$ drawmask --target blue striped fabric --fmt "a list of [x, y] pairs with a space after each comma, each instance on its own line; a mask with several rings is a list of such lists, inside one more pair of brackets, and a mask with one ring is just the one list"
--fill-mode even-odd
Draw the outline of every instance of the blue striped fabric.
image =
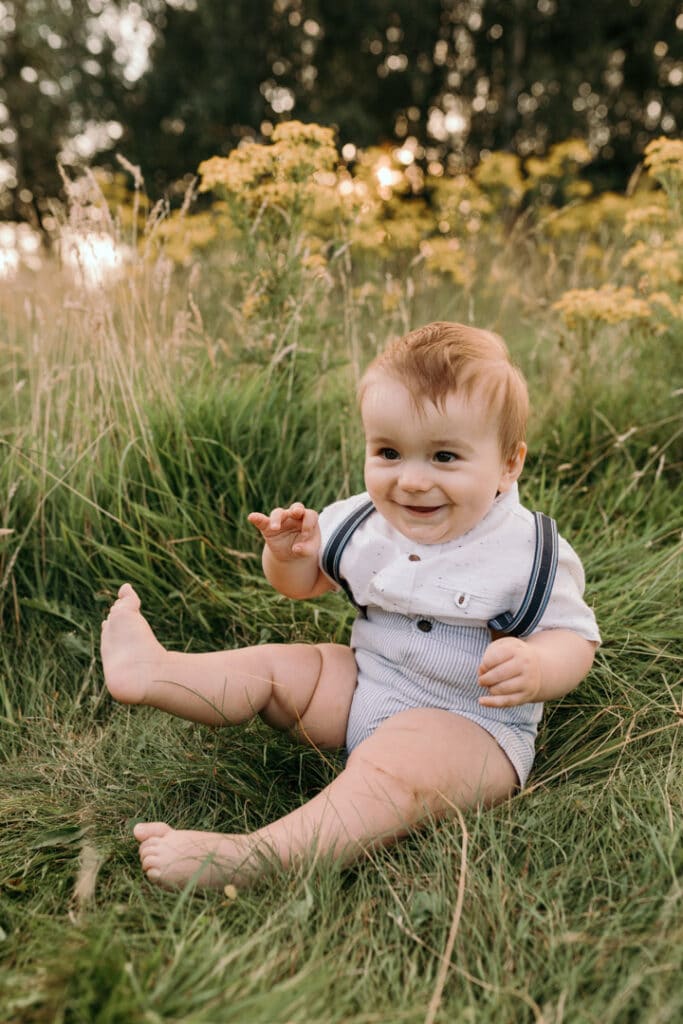
[[483, 690], [478, 682], [478, 665], [491, 638], [488, 628], [451, 625], [432, 619], [416, 619], [371, 608], [367, 618], [359, 617], [354, 624], [351, 640], [358, 667], [358, 683], [352, 703], [347, 732], [347, 752], [370, 736], [383, 721], [401, 711], [417, 707], [432, 707], [459, 714], [477, 723], [493, 736], [510, 759], [523, 786], [533, 763], [535, 735], [542, 711], [542, 704], [526, 704], [508, 708], [485, 708], [478, 703]]

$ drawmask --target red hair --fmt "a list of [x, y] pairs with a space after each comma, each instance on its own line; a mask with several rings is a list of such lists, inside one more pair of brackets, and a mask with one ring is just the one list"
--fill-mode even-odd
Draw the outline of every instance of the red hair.
[[512, 362], [508, 348], [502, 338], [493, 332], [453, 322], [433, 322], [391, 342], [369, 365], [360, 383], [359, 396], [361, 400], [374, 372], [387, 372], [407, 387], [417, 406], [426, 400], [442, 408], [449, 393], [461, 393], [467, 398], [476, 393], [481, 394], [497, 418], [501, 453], [505, 459], [513, 458], [525, 439], [529, 405], [526, 381], [520, 369]]

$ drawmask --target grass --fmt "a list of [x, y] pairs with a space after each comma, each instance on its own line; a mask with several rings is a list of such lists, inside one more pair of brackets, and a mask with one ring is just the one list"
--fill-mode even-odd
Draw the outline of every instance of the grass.
[[202, 292], [202, 312], [193, 312], [183, 281], [156, 301], [155, 280], [141, 275], [100, 294], [79, 294], [59, 275], [19, 285], [0, 307], [0, 521], [0, 652], [0, 1007], [10, 1024], [134, 1024], [155, 1021], [354, 1024], [436, 1021], [657, 1024], [680, 1019], [683, 1007], [681, 695], [681, 508], [680, 343], [675, 337], [602, 330], [573, 344], [538, 306], [532, 320], [507, 297], [504, 302], [515, 350], [529, 377], [535, 414], [523, 492], [527, 504], [549, 511], [581, 554], [605, 642], [590, 676], [576, 692], [547, 709], [529, 788], [502, 807], [437, 825], [346, 870], [312, 862], [235, 897], [160, 892], [142, 879], [130, 830], [136, 819], [159, 817], [183, 826], [234, 831], [258, 827], [321, 789], [341, 765], [253, 724], [239, 731], [211, 730], [144, 710], [114, 706], [103, 690], [97, 651], [99, 622], [120, 581], [130, 579], [163, 643], [200, 650], [274, 640], [345, 640], [352, 614], [340, 596], [295, 605], [270, 591], [261, 576], [258, 540], [245, 522], [247, 512], [300, 497], [316, 508], [361, 486], [360, 444], [352, 394], [358, 367], [401, 321], [466, 315], [452, 295], [417, 279], [411, 310], [355, 312], [344, 287], [315, 304], [305, 296], [281, 337], [271, 338], [272, 325], [251, 324], [251, 363], [246, 362], [244, 337], [219, 344], [229, 318], [218, 283]]

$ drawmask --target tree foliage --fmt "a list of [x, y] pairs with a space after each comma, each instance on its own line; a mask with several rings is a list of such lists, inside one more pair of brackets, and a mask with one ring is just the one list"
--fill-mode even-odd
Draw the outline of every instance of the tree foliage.
[[58, 193], [60, 186], [58, 161], [64, 150], [88, 125], [99, 126], [94, 132], [105, 144], [110, 141], [106, 126], [116, 118], [118, 105], [116, 93], [124, 68], [116, 52], [116, 40], [106, 30], [105, 12], [119, 9], [120, 3], [98, 0], [0, 0], [0, 216], [28, 220], [39, 227], [47, 212], [47, 200]]
[[[157, 195], [195, 170], [201, 160], [228, 153], [242, 138], [268, 138], [278, 123], [291, 117], [337, 127], [341, 144], [363, 147], [385, 143], [410, 145], [418, 159], [455, 168], [476, 163], [482, 151], [506, 149], [524, 156], [543, 154], [561, 139], [579, 135], [590, 143], [601, 184], [624, 185], [649, 139], [664, 134], [676, 136], [683, 120], [683, 18], [678, 0], [461, 0], [367, 0], [361, 5], [327, 0], [0, 0], [0, 182], [5, 184], [0, 216], [40, 219], [46, 198], [58, 190], [57, 158], [77, 162], [99, 151], [98, 160], [108, 160], [114, 145], [143, 170], [149, 189]], [[121, 16], [137, 22], [139, 38], [127, 46], [121, 36]], [[130, 71], [130, 61], [146, 52], [144, 28], [150, 40], [147, 71]]]

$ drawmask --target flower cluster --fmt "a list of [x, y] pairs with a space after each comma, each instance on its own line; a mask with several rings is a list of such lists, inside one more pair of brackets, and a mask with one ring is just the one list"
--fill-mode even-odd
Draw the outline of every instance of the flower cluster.
[[607, 191], [593, 197], [590, 183], [580, 175], [592, 154], [584, 141], [573, 139], [553, 146], [545, 157], [522, 158], [510, 153], [487, 153], [470, 173], [441, 174], [431, 165], [425, 171], [411, 146], [356, 151], [349, 167], [339, 157], [332, 129], [291, 120], [276, 127], [268, 143], [244, 142], [226, 157], [215, 157], [200, 164], [200, 191], [216, 194], [210, 213], [185, 218], [177, 241], [173, 240], [173, 217], [162, 230], [171, 256], [188, 262], [193, 251], [230, 236], [244, 240], [252, 264], [244, 266], [239, 307], [244, 317], [277, 317], [291, 306], [291, 293], [312, 283], [330, 290], [335, 254], [349, 249], [359, 257], [378, 259], [377, 267], [395, 280], [417, 266], [428, 281], [446, 280], [463, 292], [489, 299], [505, 294], [524, 305], [539, 298], [520, 273], [523, 266], [531, 279], [538, 268], [548, 287], [543, 301], [569, 325], [647, 323], [655, 330], [664, 330], [680, 317], [680, 292], [683, 284], [681, 210], [683, 202], [683, 142], [659, 138], [645, 149], [643, 172], [626, 195]]
[[572, 202], [553, 210], [545, 212], [542, 218], [543, 228], [552, 239], [566, 238], [574, 244], [579, 237], [601, 240], [602, 236], [611, 234], [615, 231], [622, 231], [626, 216], [634, 209], [634, 200], [614, 192], [607, 191], [586, 201]]
[[670, 213], [666, 197], [663, 193], [656, 193], [648, 197], [642, 205], [629, 204], [625, 212], [623, 229], [625, 237], [631, 237], [653, 226], [659, 229], [667, 223]]
[[651, 309], [647, 301], [636, 296], [634, 289], [630, 287], [616, 287], [612, 285], [606, 285], [597, 289], [572, 289], [564, 293], [561, 299], [552, 307], [561, 314], [568, 327], [576, 328], [586, 323], [602, 322], [608, 324], [618, 324], [635, 320], [648, 320], [651, 314]]
[[679, 183], [683, 182], [683, 140], [662, 137], [649, 143], [645, 149], [644, 164], [652, 176], [657, 180], [663, 183], [667, 178], [676, 178]]
[[334, 188], [337, 182], [335, 173], [338, 162], [333, 130], [316, 125], [292, 121], [279, 124], [273, 132], [271, 144], [265, 145], [253, 142], [243, 143], [231, 152], [228, 157], [213, 157], [199, 165], [200, 192], [213, 191], [223, 195], [239, 205], [249, 217], [265, 207], [276, 208], [287, 211], [293, 207], [313, 201], [318, 190]]
[[492, 152], [484, 156], [473, 172], [473, 179], [484, 194], [489, 196], [499, 206], [518, 206], [524, 197], [528, 187], [528, 182], [522, 174], [522, 167], [520, 158], [515, 154], [503, 152]]
[[[553, 183], [543, 201], [554, 198], [559, 182], [564, 182], [588, 158], [584, 144], [573, 140], [554, 147], [545, 161], [528, 161], [526, 166], [514, 153], [487, 153], [471, 174], [425, 175], [410, 149], [373, 148], [356, 153], [351, 171], [340, 161], [331, 129], [290, 120], [277, 126], [268, 144], [244, 142], [226, 157], [214, 157], [200, 164], [200, 192], [212, 192], [223, 198], [238, 229], [250, 233], [253, 225], [280, 235], [284, 221], [296, 215], [299, 229], [305, 232], [308, 250], [320, 256], [330, 238], [342, 237], [358, 252], [372, 253], [392, 262], [418, 258], [427, 271], [446, 276], [464, 288], [470, 288], [481, 270], [477, 240], [485, 235], [490, 252], [502, 249], [507, 231], [523, 209], [530, 191], [537, 190], [540, 181]], [[198, 246], [207, 235], [203, 230], [196, 233]], [[574, 182], [574, 189], [581, 192], [583, 183]]]
[[670, 238], [660, 237], [654, 240], [654, 244], [639, 239], [625, 254], [621, 263], [624, 268], [634, 267], [641, 275], [638, 284], [642, 291], [650, 289], [671, 287], [680, 291], [683, 284], [683, 230], [679, 230]]
[[[645, 149], [644, 166], [648, 173], [633, 196], [621, 198], [622, 235], [631, 241], [621, 256], [617, 271], [619, 284], [608, 284], [596, 289], [571, 289], [553, 306], [570, 328], [591, 321], [609, 323], [647, 323], [657, 334], [679, 326], [683, 316], [683, 228], [681, 224], [683, 209], [683, 142], [664, 138], [652, 141]], [[594, 202], [586, 206], [592, 211], [596, 208]]]
[[584, 199], [591, 194], [592, 189], [589, 183], [578, 178], [578, 173], [582, 167], [591, 162], [593, 155], [585, 141], [578, 139], [570, 139], [552, 146], [546, 157], [530, 157], [525, 164], [527, 193], [536, 200], [557, 206], [561, 206], [574, 199]]

